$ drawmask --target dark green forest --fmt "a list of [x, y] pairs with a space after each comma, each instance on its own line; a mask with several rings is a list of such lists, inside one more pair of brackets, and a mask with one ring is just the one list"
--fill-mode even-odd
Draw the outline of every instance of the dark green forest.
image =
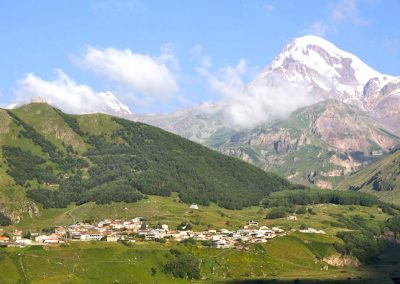
[[[272, 192], [295, 187], [289, 181], [274, 174], [268, 173], [237, 159], [225, 156], [193, 142], [151, 126], [113, 117], [108, 118], [118, 124], [119, 128], [111, 133], [111, 139], [107, 139], [106, 131], [99, 135], [92, 135], [82, 130], [76, 116], [66, 114], [56, 110], [67, 125], [89, 145], [89, 149], [81, 156], [69, 145], [62, 149], [58, 148], [32, 127], [11, 111], [8, 112], [20, 129], [19, 134], [41, 148], [43, 155], [39, 157], [30, 151], [9, 145], [3, 145], [2, 151], [8, 167], [8, 173], [18, 185], [28, 188], [28, 196], [41, 204], [46, 208], [55, 207], [65, 207], [72, 202], [79, 204], [93, 201], [99, 204], [114, 202], [134, 202], [149, 194], [167, 196], [176, 191], [183, 202], [207, 205], [212, 201], [225, 208], [236, 209], [259, 204], [260, 200]], [[56, 189], [48, 190], [48, 184], [57, 185]]]
[[327, 204], [350, 205], [358, 205], [365, 206], [382, 205], [386, 210], [387, 205], [382, 202], [375, 196], [366, 193], [350, 191], [328, 190], [306, 189], [286, 190], [272, 193], [263, 201], [264, 206], [269, 207], [287, 207], [295, 205]]

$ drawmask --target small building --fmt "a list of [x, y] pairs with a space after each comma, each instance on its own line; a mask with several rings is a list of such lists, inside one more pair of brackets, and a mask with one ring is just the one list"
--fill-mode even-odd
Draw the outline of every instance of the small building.
[[220, 240], [213, 241], [213, 246], [217, 248], [228, 248], [232, 247], [228, 240], [224, 239], [220, 239]]
[[60, 234], [62, 235], [66, 234], [66, 228], [61, 226], [59, 226], [55, 228], [54, 231], [56, 234]]
[[16, 240], [15, 243], [23, 245], [30, 245], [32, 244], [32, 240], [24, 238], [20, 238]]
[[10, 238], [9, 240], [9, 237], [5, 236], [0, 236], [0, 243], [5, 243], [9, 242]]
[[102, 240], [103, 236], [101, 233], [97, 232], [88, 232], [80, 235], [80, 240], [83, 241]]
[[297, 221], [297, 216], [295, 215], [289, 215], [287, 218], [287, 220], [293, 221]]
[[198, 210], [199, 208], [197, 204], [191, 204], [190, 207], [190, 209], [193, 209]]
[[253, 226], [258, 226], [259, 223], [257, 221], [251, 220], [248, 222], [248, 225]]
[[115, 235], [108, 235], [106, 241], [109, 242], [117, 242], [119, 240], [119, 236]]

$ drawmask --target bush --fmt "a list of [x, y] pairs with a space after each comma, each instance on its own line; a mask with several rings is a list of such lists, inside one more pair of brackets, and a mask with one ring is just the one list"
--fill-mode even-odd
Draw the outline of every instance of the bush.
[[306, 208], [305, 207], [301, 207], [297, 209], [295, 213], [297, 214], [301, 214], [299, 215], [304, 214], [306, 213]]
[[182, 223], [177, 226], [177, 230], [183, 231], [190, 230], [192, 229], [192, 225], [190, 223], [184, 222], [180, 222]]
[[383, 241], [376, 238], [370, 233], [355, 231], [337, 232], [337, 236], [342, 239], [344, 243], [343, 245], [335, 244], [335, 248], [340, 252], [344, 254], [351, 254], [358, 258], [362, 262], [367, 263], [372, 261], [376, 259], [378, 255], [382, 252], [383, 246]]
[[307, 230], [308, 228], [308, 226], [307, 225], [303, 223], [303, 224], [300, 225], [300, 230]]
[[385, 222], [385, 227], [389, 228], [396, 236], [400, 234], [400, 216], [396, 216], [389, 219]]
[[285, 209], [283, 208], [274, 208], [266, 215], [266, 219], [275, 219], [282, 218], [286, 217], [287, 213]]
[[313, 210], [313, 208], [308, 208], [307, 211], [310, 215], [316, 215], [316, 214]]
[[4, 214], [0, 212], [0, 226], [8, 226], [12, 224], [12, 222], [10, 218]]
[[164, 271], [167, 273], [172, 273], [173, 276], [177, 278], [200, 279], [201, 275], [200, 274], [200, 268], [199, 270], [200, 263], [198, 259], [194, 255], [190, 254], [184, 254], [178, 253], [180, 254], [174, 254], [172, 259], [167, 262], [164, 266]]

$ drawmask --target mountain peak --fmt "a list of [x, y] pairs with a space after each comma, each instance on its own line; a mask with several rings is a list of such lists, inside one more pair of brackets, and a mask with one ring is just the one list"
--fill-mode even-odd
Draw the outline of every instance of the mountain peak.
[[286, 66], [291, 62], [296, 62], [316, 71], [325, 77], [332, 78], [337, 78], [341, 77], [349, 83], [353, 80], [352, 85], [365, 84], [369, 79], [382, 76], [382, 74], [373, 69], [363, 62], [356, 56], [352, 54], [340, 49], [330, 42], [317, 36], [311, 35], [308, 35], [296, 38], [290, 42], [276, 58], [268, 68], [270, 70]]
[[309, 86], [312, 94], [316, 96], [317, 100], [330, 99], [336, 99], [346, 103], [362, 107], [362, 98], [363, 88], [368, 81], [372, 78], [385, 76], [370, 67], [356, 56], [340, 49], [330, 42], [317, 36], [307, 35], [294, 39], [284, 47], [281, 53], [274, 59], [270, 65], [266, 67], [255, 81], [267, 85], [278, 80], [283, 83]]

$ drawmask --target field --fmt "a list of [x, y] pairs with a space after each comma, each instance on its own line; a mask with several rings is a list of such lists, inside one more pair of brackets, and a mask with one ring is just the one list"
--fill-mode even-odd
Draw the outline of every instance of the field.
[[[374, 270], [370, 267], [352, 268], [339, 268], [329, 267], [320, 261], [323, 254], [331, 253], [333, 237], [297, 234], [275, 239], [261, 246], [252, 247], [247, 251], [213, 249], [192, 245], [184, 245], [170, 242], [166, 244], [142, 243], [136, 243], [129, 247], [122, 244], [98, 243], [75, 243], [61, 247], [46, 247], [14, 248], [0, 249], [0, 283], [12, 283], [188, 283], [187, 279], [174, 279], [170, 274], [163, 272], [163, 265], [169, 258], [169, 250], [173, 248], [186, 253], [192, 253], [197, 256], [200, 261], [202, 279], [194, 281], [201, 283], [219, 282], [223, 283], [240, 279], [271, 279], [291, 280], [299, 279], [312, 281], [333, 280], [343, 282], [359, 280], [365, 283], [374, 283], [378, 277], [381, 283], [389, 283], [387, 271], [394, 268], [390, 266], [380, 266]], [[388, 259], [399, 256], [398, 251], [396, 256], [387, 256]]]
[[199, 206], [199, 210], [191, 210], [187, 204], [181, 202], [175, 193], [170, 197], [149, 196], [149, 198], [141, 200], [135, 203], [113, 203], [109, 205], [97, 205], [94, 203], [87, 203], [79, 206], [71, 205], [68, 208], [40, 210], [39, 215], [32, 217], [25, 215], [20, 223], [14, 225], [15, 228], [26, 231], [35, 231], [45, 228], [61, 225], [66, 225], [86, 220], [95, 221], [99, 221], [107, 218], [111, 219], [140, 217], [144, 217], [150, 225], [155, 225], [159, 223], [165, 223], [174, 228], [183, 221], [192, 223], [194, 230], [202, 230], [212, 227], [217, 229], [224, 228], [234, 230], [244, 226], [250, 220], [258, 221], [260, 225], [275, 226], [298, 229], [301, 224], [305, 224], [312, 228], [325, 230], [327, 234], [333, 235], [339, 230], [343, 230], [337, 222], [336, 215], [341, 214], [347, 216], [358, 215], [376, 222], [383, 221], [390, 217], [386, 214], [381, 212], [375, 207], [351, 206], [341, 205], [325, 204], [310, 206], [316, 214], [314, 215], [309, 214], [297, 215], [298, 221], [290, 221], [283, 218], [272, 220], [265, 219], [266, 214], [271, 210], [264, 208], [255, 206], [242, 209], [243, 210], [231, 210], [219, 207], [214, 204], [207, 206]]
[[34, 217], [24, 216], [22, 221], [6, 230], [20, 229], [24, 231], [34, 231], [58, 225], [66, 225], [79, 221], [89, 220], [96, 221], [106, 218], [130, 218], [141, 216], [147, 219], [149, 224], [166, 223], [172, 228], [184, 221], [193, 223], [193, 230], [202, 230], [210, 227], [236, 230], [250, 220], [257, 220], [262, 225], [274, 226], [278, 225], [288, 229], [298, 229], [301, 224], [326, 231], [326, 235], [291, 233], [287, 236], [274, 239], [261, 246], [250, 245], [248, 252], [231, 249], [225, 250], [201, 247], [201, 245], [184, 245], [170, 241], [165, 244], [149, 242], [137, 242], [130, 246], [100, 242], [92, 243], [74, 243], [59, 247], [0, 248], [0, 283], [184, 283], [188, 280], [174, 279], [171, 274], [163, 272], [163, 266], [169, 257], [169, 249], [174, 248], [186, 253], [193, 253], [200, 261], [202, 279], [197, 282], [218, 282], [235, 281], [239, 279], [285, 279], [291, 282], [295, 279], [311, 280], [322, 279], [339, 280], [356, 279], [364, 281], [378, 277], [386, 280], [388, 274], [398, 262], [394, 261], [400, 254], [392, 251], [383, 258], [389, 265], [383, 266], [355, 268], [348, 267], [342, 268], [329, 267], [321, 260], [326, 256], [335, 254], [334, 243], [342, 241], [334, 235], [338, 230], [346, 230], [335, 220], [338, 213], [346, 216], [359, 215], [374, 222], [386, 220], [389, 216], [381, 212], [375, 207], [323, 205], [313, 205], [314, 214], [297, 215], [298, 221], [290, 221], [285, 218], [270, 220], [264, 218], [270, 209], [251, 207], [240, 210], [229, 210], [214, 205], [208, 206], [200, 206], [199, 210], [191, 210], [187, 204], [179, 202], [177, 195], [169, 197], [151, 196], [136, 203], [113, 203], [109, 205], [98, 205], [91, 203], [78, 206], [72, 205], [64, 209], [52, 209], [40, 210], [40, 215]]

